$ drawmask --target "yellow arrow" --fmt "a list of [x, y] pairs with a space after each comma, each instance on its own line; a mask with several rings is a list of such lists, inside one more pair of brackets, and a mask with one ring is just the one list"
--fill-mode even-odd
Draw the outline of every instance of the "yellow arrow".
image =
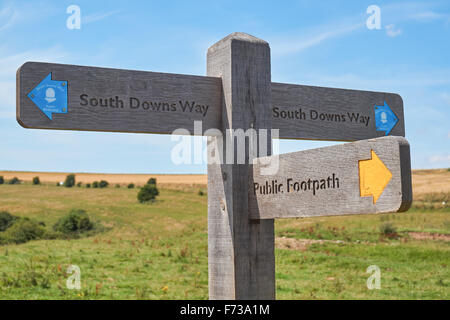
[[373, 203], [375, 204], [381, 195], [383, 191], [391, 179], [392, 178], [392, 174], [385, 165], [376, 154], [372, 149], [371, 152], [371, 160], [360, 160], [359, 163], [360, 192], [360, 196], [363, 197], [373, 196]]

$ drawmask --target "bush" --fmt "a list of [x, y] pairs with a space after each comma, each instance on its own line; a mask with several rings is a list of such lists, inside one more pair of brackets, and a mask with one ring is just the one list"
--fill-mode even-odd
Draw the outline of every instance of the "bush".
[[4, 177], [2, 176], [0, 176], [0, 185], [5, 183]]
[[1, 211], [3, 212], [0, 212], [0, 231], [2, 231], [2, 232], [9, 228], [18, 218], [19, 217], [14, 216], [9, 213], [5, 211]]
[[109, 183], [107, 181], [103, 180], [102, 180], [99, 182], [99, 186], [100, 188], [104, 188], [108, 187]]
[[206, 193], [202, 190], [199, 190], [198, 195], [200, 196], [204, 196], [205, 194]]
[[86, 186], [86, 188], [91, 188], [91, 184], [89, 183], [87, 183]]
[[157, 182], [156, 178], [150, 178], [147, 182], [147, 184], [156, 186]]
[[71, 175], [67, 175], [64, 185], [66, 186], [64, 187], [70, 188], [74, 186], [75, 186], [76, 181], [75, 179], [75, 175], [73, 174], [69, 174]]
[[120, 184], [116, 184], [115, 187], [116, 188], [120, 188], [121, 187]]
[[53, 230], [65, 234], [81, 233], [87, 231], [91, 230], [94, 226], [85, 210], [73, 210], [62, 217], [57, 221], [53, 227]]
[[99, 182], [98, 181], [94, 181], [92, 184], [93, 189], [94, 188], [98, 188], [99, 186]]
[[11, 179], [8, 183], [11, 185], [16, 185], [21, 183], [21, 181], [16, 177], [15, 177]]
[[78, 182], [77, 185], [77, 187], [82, 187], [82, 182]]
[[35, 240], [45, 238], [46, 234], [45, 225], [42, 223], [26, 218], [22, 218], [13, 223], [13, 225], [6, 230], [3, 235], [4, 242], [10, 243], [14, 243], [18, 244], [20, 243], [24, 243], [31, 240]]
[[392, 223], [386, 222], [388, 223], [384, 223], [379, 227], [380, 233], [386, 236], [394, 235], [397, 233], [397, 229]]
[[140, 203], [145, 203], [154, 201], [159, 194], [159, 192], [156, 186], [157, 185], [147, 184], [139, 191], [137, 198]]
[[129, 183], [131, 184], [128, 184], [127, 188], [131, 189], [135, 188], [135, 185], [133, 183]]
[[40, 185], [41, 183], [39, 177], [34, 177], [32, 180], [32, 184], [35, 185]]

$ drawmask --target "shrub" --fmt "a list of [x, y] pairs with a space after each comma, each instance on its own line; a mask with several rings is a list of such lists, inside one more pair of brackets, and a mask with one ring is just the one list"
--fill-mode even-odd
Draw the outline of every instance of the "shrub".
[[58, 188], [60, 186], [60, 182], [57, 182], [56, 185]]
[[198, 195], [200, 196], [204, 196], [205, 194], [206, 193], [202, 190], [199, 190]]
[[31, 240], [35, 240], [44, 238], [46, 234], [45, 225], [42, 223], [26, 218], [22, 218], [13, 223], [13, 225], [6, 230], [3, 236], [4, 241], [11, 243], [24, 243]]
[[0, 176], [0, 185], [5, 183], [4, 177], [2, 176]]
[[78, 182], [77, 185], [77, 187], [82, 187], [82, 182]]
[[103, 180], [102, 180], [99, 182], [99, 186], [100, 188], [104, 188], [108, 187], [109, 183], [107, 181]]
[[71, 175], [67, 175], [64, 185], [66, 185], [64, 186], [70, 188], [74, 186], [75, 186], [76, 181], [75, 179], [75, 175], [73, 174], [69, 174]]
[[386, 222], [388, 223], [384, 223], [379, 227], [380, 233], [386, 236], [393, 235], [397, 233], [397, 229], [392, 223]]
[[150, 178], [147, 182], [147, 184], [156, 186], [157, 182], [156, 178]]
[[89, 183], [87, 183], [86, 186], [86, 188], [91, 188], [91, 184]]
[[19, 217], [14, 216], [9, 213], [5, 211], [1, 211], [0, 214], [0, 231], [4, 231], [10, 227], [18, 218]]
[[21, 183], [21, 181], [16, 177], [15, 177], [11, 179], [8, 183], [11, 185], [16, 185]]
[[39, 177], [34, 177], [32, 180], [32, 184], [35, 185], [40, 185], [41, 183]]
[[127, 188], [131, 189], [135, 188], [135, 185], [133, 183], [129, 183], [131, 184], [128, 184]]
[[145, 203], [154, 201], [159, 194], [159, 192], [156, 186], [157, 185], [147, 184], [139, 191], [137, 198], [140, 203]]
[[53, 227], [53, 230], [65, 234], [81, 233], [87, 231], [91, 230], [93, 228], [93, 224], [85, 210], [73, 210], [62, 217], [57, 221]]
[[121, 187], [120, 184], [116, 184], [115, 187], [116, 188], [120, 188]]
[[93, 189], [94, 188], [98, 188], [99, 186], [99, 182], [98, 181], [94, 181], [92, 184]]

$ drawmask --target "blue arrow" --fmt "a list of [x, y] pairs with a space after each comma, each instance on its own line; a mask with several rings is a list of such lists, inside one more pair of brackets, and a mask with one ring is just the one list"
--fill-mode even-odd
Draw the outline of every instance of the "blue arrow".
[[67, 89], [68, 83], [67, 81], [60, 81], [52, 80], [52, 73], [50, 73], [27, 95], [41, 111], [51, 120], [53, 113], [67, 113], [68, 109], [67, 105], [68, 97], [68, 93]]
[[375, 104], [375, 117], [376, 131], [385, 131], [385, 135], [388, 135], [398, 122], [398, 118], [385, 101], [383, 106], [376, 106]]

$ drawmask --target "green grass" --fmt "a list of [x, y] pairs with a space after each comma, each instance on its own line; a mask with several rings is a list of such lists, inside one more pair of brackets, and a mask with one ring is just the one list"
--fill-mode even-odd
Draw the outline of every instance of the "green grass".
[[[199, 189], [172, 190], [161, 188], [157, 202], [147, 205], [139, 204], [136, 197], [138, 189], [116, 188], [95, 189], [58, 187], [51, 185], [33, 186], [29, 184], [0, 186], [0, 211], [5, 210], [17, 216], [33, 218], [51, 226], [62, 216], [72, 209], [85, 209], [92, 219], [101, 222], [107, 230], [94, 236], [71, 240], [47, 240], [31, 241], [25, 244], [0, 246], [0, 299], [208, 299], [207, 242], [207, 197], [199, 195]], [[449, 206], [439, 209], [414, 209], [406, 213], [279, 220], [276, 224], [276, 236], [303, 239], [341, 240], [345, 243], [328, 242], [310, 245], [305, 251], [276, 249], [277, 299], [450, 299], [450, 243], [446, 241], [410, 239], [407, 232], [414, 231], [450, 234]], [[80, 291], [66, 289], [67, 269], [72, 264], [80, 266], [82, 287]], [[368, 290], [366, 285], [368, 265], [378, 265], [381, 269], [381, 290]], [[397, 227], [398, 237], [393, 240], [380, 235], [379, 226], [388, 221]]]

